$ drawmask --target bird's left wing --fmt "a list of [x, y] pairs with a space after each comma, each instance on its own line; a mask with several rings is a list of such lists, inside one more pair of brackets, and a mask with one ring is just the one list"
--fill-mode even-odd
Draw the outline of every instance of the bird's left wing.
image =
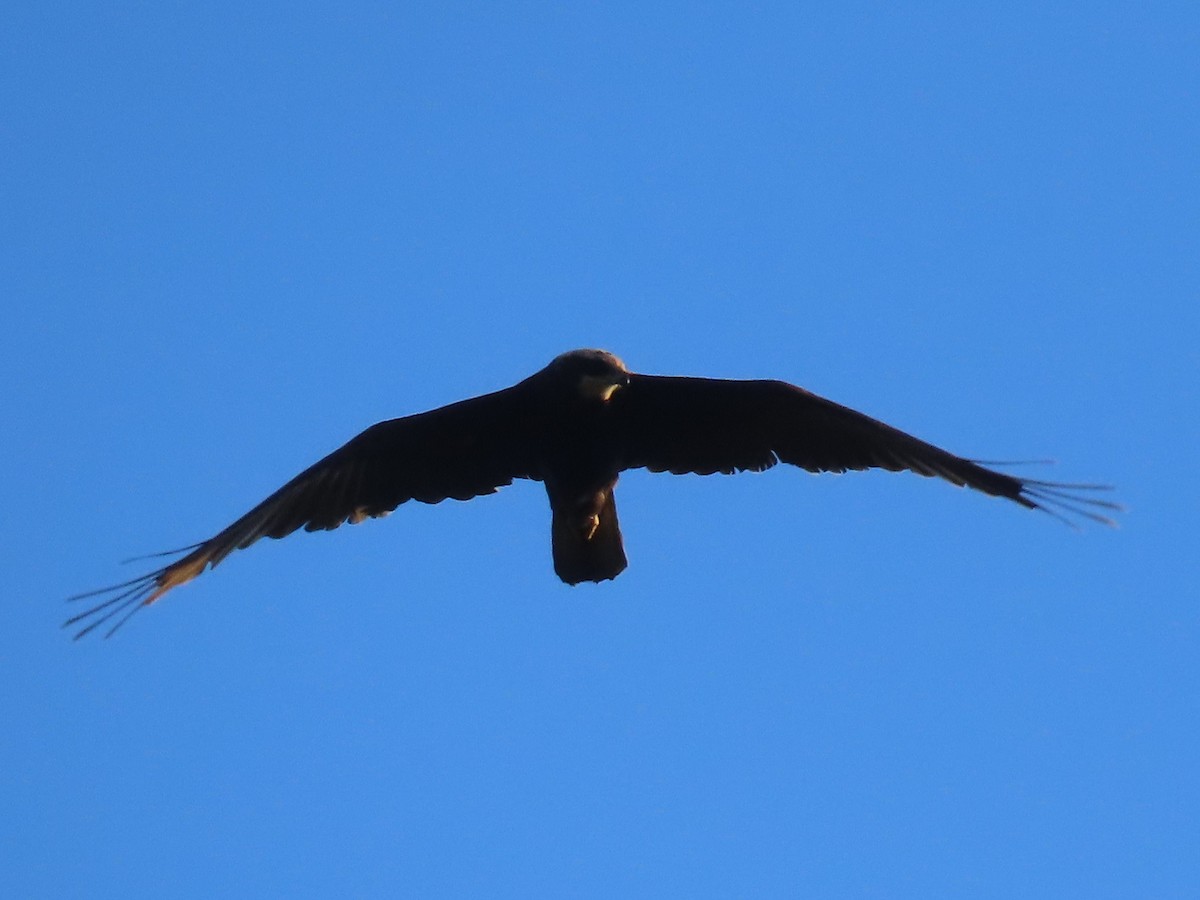
[[72, 597], [71, 601], [100, 596], [106, 598], [63, 624], [81, 626], [77, 638], [115, 617], [110, 635], [134, 612], [218, 563], [235, 550], [248, 547], [261, 538], [281, 538], [303, 527], [306, 531], [331, 530], [346, 522], [355, 524], [367, 518], [383, 516], [408, 500], [434, 504], [448, 498], [464, 500], [494, 491], [518, 478], [540, 478], [533, 452], [535, 421], [522, 385], [467, 400], [424, 413], [377, 423], [298, 475], [212, 538], [191, 547], [178, 561], [131, 581]]
[[623, 451], [623, 469], [644, 467], [652, 471], [706, 474], [766, 469], [781, 461], [815, 472], [840, 472], [878, 468], [894, 471], [908, 470], [924, 476], [934, 476], [1033, 508], [1065, 511], [1111, 524], [1096, 508], [1119, 510], [1120, 506], [1088, 495], [1105, 486], [1065, 484], [1025, 479], [998, 472], [929, 444], [884, 423], [795, 386], [779, 381], [748, 381], [633, 375], [628, 385], [615, 394], [610, 407]]

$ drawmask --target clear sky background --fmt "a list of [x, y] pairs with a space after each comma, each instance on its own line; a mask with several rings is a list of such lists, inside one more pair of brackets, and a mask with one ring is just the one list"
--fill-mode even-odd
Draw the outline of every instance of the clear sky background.
[[[1200, 286], [1200, 9], [1193, 3], [869, 5], [731, 4], [115, 4], [16, 2], [0, 13], [0, 392], [5, 600], [0, 609], [0, 879], [11, 897], [317, 896], [1192, 897], [1200, 895], [1200, 630], [1196, 551]], [[618, 493], [631, 566], [616, 582], [567, 588], [552, 574], [545, 492], [525, 482], [469, 504], [407, 505], [382, 522], [255, 545], [135, 619], [115, 639], [70, 642], [62, 597], [141, 573], [120, 559], [204, 539], [366, 425], [508, 385], [577, 346], [608, 347], [639, 372], [789, 379], [970, 457], [1059, 460], [1029, 475], [1117, 484], [1123, 527], [1070, 530], [1047, 516], [921, 478], [877, 473], [816, 477], [790, 468], [727, 479], [626, 474]]]

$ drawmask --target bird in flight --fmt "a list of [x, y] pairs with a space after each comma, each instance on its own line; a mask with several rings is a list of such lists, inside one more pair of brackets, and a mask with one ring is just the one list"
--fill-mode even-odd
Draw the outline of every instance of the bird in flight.
[[939, 478], [1067, 519], [1071, 514], [1109, 525], [1120, 505], [1092, 496], [1105, 485], [1059, 483], [1010, 476], [940, 449], [877, 420], [783, 381], [654, 376], [632, 373], [613, 353], [585, 348], [557, 356], [547, 367], [509, 388], [425, 412], [377, 423], [305, 470], [212, 538], [174, 552], [185, 555], [168, 565], [127, 582], [72, 597], [71, 601], [100, 598], [94, 605], [67, 620], [63, 627], [77, 626], [76, 639], [109, 622], [109, 636], [139, 610], [263, 537], [280, 539], [299, 529], [326, 530], [384, 516], [409, 499], [432, 504], [450, 498], [467, 501], [523, 478], [544, 483], [551, 510], [551, 546], [555, 573], [569, 585], [613, 579], [627, 566], [613, 492], [621, 471], [642, 468], [655, 472], [708, 474], [762, 471], [781, 461], [816, 473], [878, 468]]

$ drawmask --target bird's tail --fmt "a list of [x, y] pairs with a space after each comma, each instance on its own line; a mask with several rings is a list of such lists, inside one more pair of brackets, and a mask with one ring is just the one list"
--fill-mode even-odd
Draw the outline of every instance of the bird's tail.
[[564, 582], [574, 585], [585, 581], [598, 582], [615, 578], [627, 565], [613, 494], [611, 488], [604, 490], [597, 512], [584, 514], [554, 508], [552, 522], [552, 548], [555, 571]]

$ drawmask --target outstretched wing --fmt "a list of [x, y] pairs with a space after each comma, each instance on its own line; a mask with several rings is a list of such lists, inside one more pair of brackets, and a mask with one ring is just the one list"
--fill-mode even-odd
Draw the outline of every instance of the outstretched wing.
[[623, 447], [623, 468], [645, 468], [657, 472], [711, 474], [766, 469], [781, 461], [815, 472], [840, 472], [878, 468], [933, 476], [1057, 515], [1070, 513], [1113, 525], [1098, 509], [1119, 510], [1119, 505], [1087, 495], [1106, 486], [1067, 484], [1019, 478], [990, 469], [925, 442], [870, 417], [781, 381], [742, 381], [633, 375], [629, 385], [614, 394], [612, 408]]
[[246, 548], [263, 537], [282, 538], [301, 528], [312, 532], [385, 515], [409, 499], [432, 504], [449, 498], [464, 500], [494, 491], [518, 478], [538, 477], [531, 406], [520, 384], [512, 388], [460, 402], [425, 413], [378, 423], [305, 470], [218, 534], [192, 548], [177, 562], [127, 582], [72, 597], [71, 601], [103, 596], [104, 600], [66, 621], [65, 626], [83, 623], [76, 639], [116, 616], [110, 635], [139, 609], [219, 563], [234, 550]]

